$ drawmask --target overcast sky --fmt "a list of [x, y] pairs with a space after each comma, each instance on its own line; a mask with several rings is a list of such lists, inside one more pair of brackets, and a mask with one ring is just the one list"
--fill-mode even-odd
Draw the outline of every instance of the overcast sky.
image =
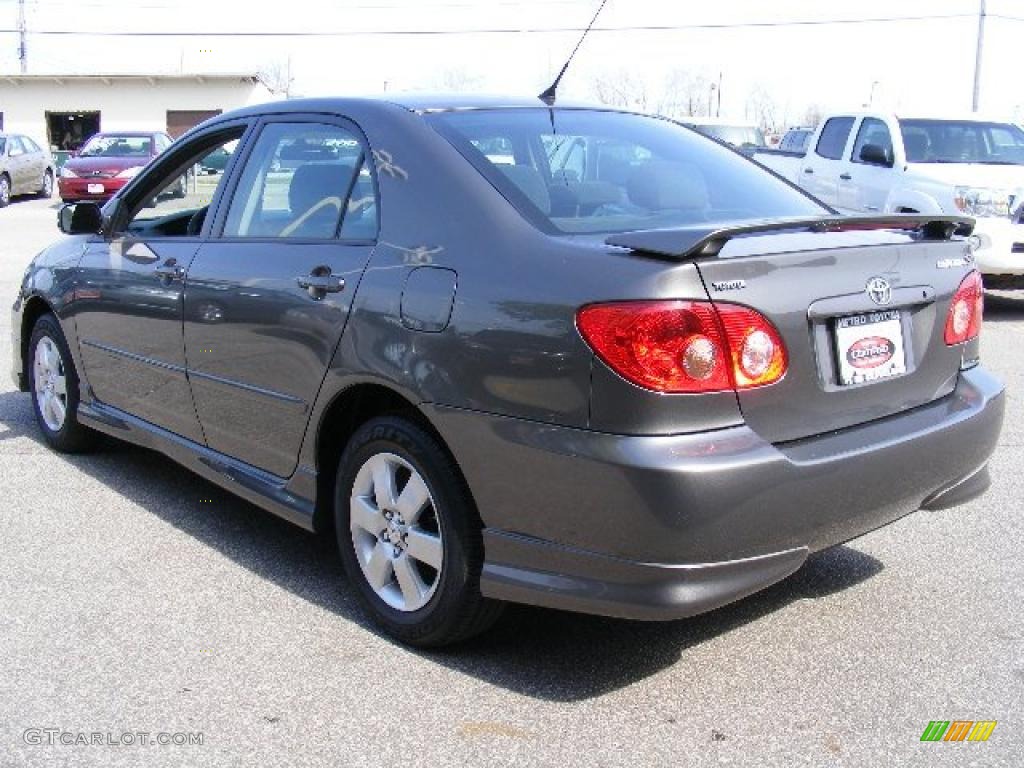
[[[291, 61], [295, 91], [305, 95], [375, 93], [384, 90], [441, 90], [447, 84], [467, 89], [520, 94], [540, 92], [558, 70], [580, 34], [571, 30], [585, 26], [600, 2], [584, 0], [290, 0], [267, 11], [264, 3], [220, 3], [204, 0], [26, 0], [29, 73], [199, 72], [254, 71]], [[861, 106], [874, 91], [875, 104], [908, 113], [962, 112], [970, 109], [979, 0], [833, 0], [826, 2], [787, 0], [718, 0], [714, 3], [646, 0], [609, 0], [595, 31], [583, 45], [560, 93], [592, 100], [596, 78], [622, 80], [626, 71], [654, 97], [662, 94], [669, 73], [683, 72], [715, 81], [722, 75], [722, 115], [743, 118], [756, 88], [770, 95], [780, 123], [799, 123], [811, 103], [828, 110]], [[1024, 0], [988, 0], [981, 110], [1005, 118], [1024, 118], [1020, 41], [1024, 35]], [[18, 73], [17, 34], [0, 33], [0, 73]], [[196, 36], [112, 37], [43, 34], [65, 30], [79, 32], [203, 33]], [[17, 27], [17, 0], [0, 0], [0, 30]], [[239, 36], [265, 32], [315, 33], [322, 36]], [[684, 27], [655, 31], [629, 27]], [[803, 23], [843, 20], [862, 23]], [[399, 32], [443, 34], [381, 34]]]

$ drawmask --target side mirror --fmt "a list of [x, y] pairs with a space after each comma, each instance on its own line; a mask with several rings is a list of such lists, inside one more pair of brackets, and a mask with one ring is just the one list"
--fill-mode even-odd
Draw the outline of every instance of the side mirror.
[[891, 155], [891, 151], [884, 148], [880, 145], [868, 143], [862, 146], [860, 152], [859, 159], [865, 163], [889, 167], [893, 167], [893, 159]]
[[58, 213], [58, 225], [61, 232], [71, 235], [78, 234], [95, 234], [101, 231], [103, 218], [100, 207], [94, 202], [81, 202], [62, 205]]

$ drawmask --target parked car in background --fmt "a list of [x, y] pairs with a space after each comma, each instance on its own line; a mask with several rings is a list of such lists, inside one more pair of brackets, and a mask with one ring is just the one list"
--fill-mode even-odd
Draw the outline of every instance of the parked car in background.
[[[62, 239], [30, 261], [12, 310], [13, 379], [31, 394], [40, 435], [57, 451], [83, 450], [100, 431], [163, 452], [184, 466], [307, 529], [333, 532], [353, 591], [379, 626], [406, 642], [427, 647], [462, 640], [494, 623], [504, 600], [633, 619], [673, 619], [708, 611], [775, 583], [800, 567], [811, 552], [839, 544], [921, 508], [946, 509], [984, 492], [1003, 417], [1004, 387], [980, 364], [981, 287], [967, 256], [968, 216], [843, 217], [724, 146], [665, 118], [541, 102], [540, 99], [407, 98], [290, 100], [226, 113], [189, 132], [101, 209], [91, 201], [61, 208]], [[237, 145], [209, 197], [170, 198], [162, 193], [208, 154]]]
[[793, 154], [757, 150], [753, 159], [789, 179], [836, 210], [846, 213], [907, 213], [968, 215], [976, 219], [974, 255], [989, 287], [1024, 288], [1024, 223], [1020, 203], [1024, 198], [1024, 130], [1011, 123], [988, 120], [975, 115], [955, 119], [852, 112], [833, 115], [824, 120], [812, 136], [807, 153]]
[[54, 167], [52, 155], [27, 136], [0, 132], [0, 207], [6, 207], [14, 196], [33, 194], [48, 198], [53, 195]]
[[723, 120], [715, 118], [684, 117], [680, 122], [708, 136], [733, 146], [747, 154], [758, 148], [765, 148], [767, 144], [764, 132], [757, 126], [753, 124]]
[[801, 155], [805, 154], [815, 130], [813, 127], [795, 127], [787, 130], [783, 136], [777, 148], [782, 152], [788, 152], [797, 153]]
[[[92, 136], [62, 167], [58, 183], [60, 198], [66, 202], [85, 200], [104, 201], [109, 199], [156, 157], [171, 145], [172, 139], [164, 132], [101, 132]], [[187, 187], [187, 180], [183, 174], [178, 187], [171, 192], [184, 197]]]

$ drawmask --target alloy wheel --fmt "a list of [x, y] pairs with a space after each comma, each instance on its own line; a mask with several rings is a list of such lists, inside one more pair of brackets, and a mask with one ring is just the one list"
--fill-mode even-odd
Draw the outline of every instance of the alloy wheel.
[[53, 175], [48, 171], [44, 173], [42, 188], [42, 196], [45, 198], [51, 198], [53, 191]]
[[42, 336], [36, 345], [34, 357], [34, 389], [39, 411], [47, 427], [54, 432], [60, 431], [64, 425], [67, 414], [67, 382], [64, 362], [56, 343], [48, 336]]
[[408, 461], [393, 453], [377, 453], [366, 460], [357, 473], [350, 496], [350, 528], [355, 555], [366, 581], [377, 596], [393, 609], [403, 612], [413, 612], [425, 606], [437, 590], [444, 564], [444, 543], [437, 509], [433, 497], [422, 476]]
[[6, 176], [0, 175], [0, 207], [5, 206], [10, 202], [10, 183]]

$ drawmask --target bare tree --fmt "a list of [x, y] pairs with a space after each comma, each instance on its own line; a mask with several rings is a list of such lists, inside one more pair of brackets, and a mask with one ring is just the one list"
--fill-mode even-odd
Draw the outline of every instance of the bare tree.
[[291, 70], [291, 61], [290, 56], [283, 64], [279, 61], [272, 62], [262, 68], [258, 74], [259, 79], [272, 94], [282, 95], [286, 98], [291, 98], [294, 79]]
[[775, 133], [779, 126], [777, 105], [773, 97], [762, 84], [757, 84], [750, 89], [746, 104], [746, 113], [748, 118], [755, 123], [766, 133]]
[[677, 69], [668, 73], [659, 88], [647, 80], [624, 69], [601, 73], [594, 78], [592, 85], [594, 96], [600, 103], [673, 117], [700, 116], [709, 114], [709, 105], [713, 99], [710, 82], [705, 76]]
[[823, 111], [820, 105], [815, 103], [810, 105], [809, 105], [804, 115], [803, 121], [804, 125], [814, 128], [823, 120]]
[[710, 116], [713, 112], [715, 95], [712, 89], [712, 82], [703, 75], [676, 69], [667, 74], [659, 112], [670, 117], [701, 116]]
[[473, 74], [462, 68], [451, 68], [443, 71], [438, 79], [437, 83], [440, 89], [447, 92], [460, 93], [476, 91], [480, 90], [483, 82], [480, 76]]
[[604, 73], [595, 77], [593, 84], [594, 95], [600, 103], [612, 106], [631, 108], [646, 112], [650, 106], [651, 100], [646, 82], [642, 79], [625, 69], [621, 69]]

